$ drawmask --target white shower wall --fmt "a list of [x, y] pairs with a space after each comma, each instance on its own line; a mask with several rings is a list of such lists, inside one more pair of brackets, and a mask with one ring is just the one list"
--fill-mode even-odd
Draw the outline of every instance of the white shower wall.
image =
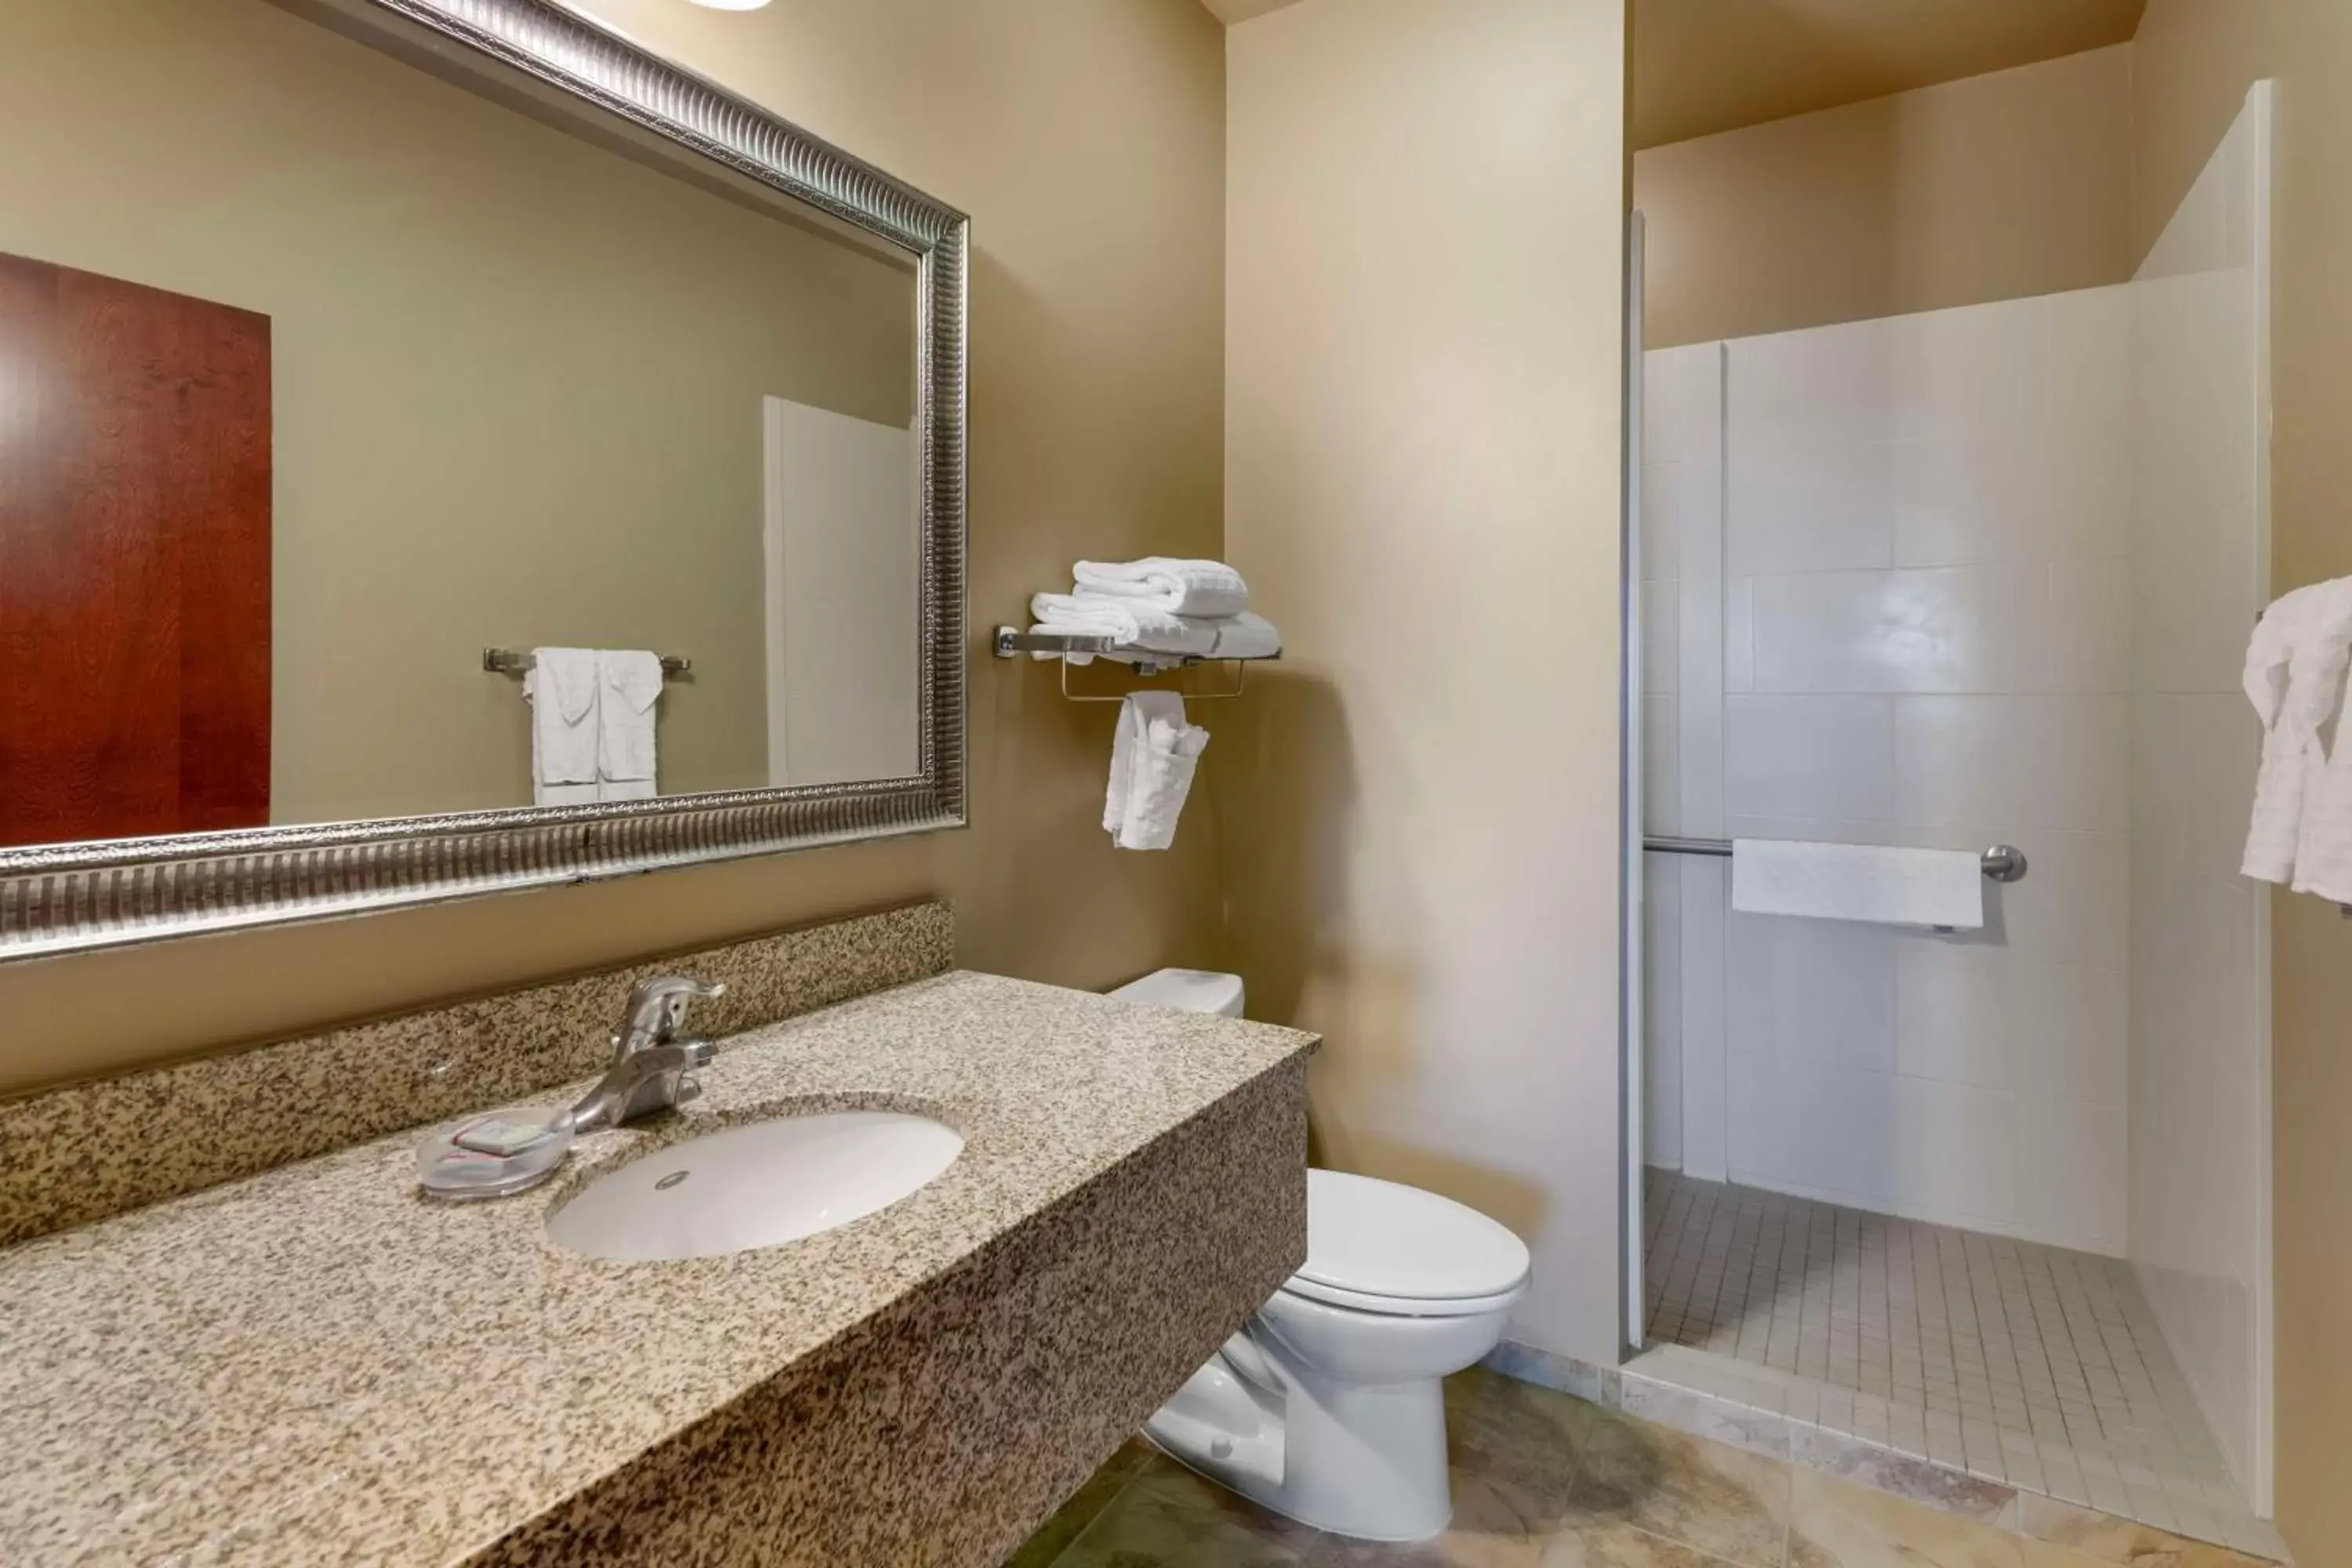
[[2264, 465], [2267, 88], [2261, 87], [2172, 220], [2133, 285], [2135, 478], [2130, 609], [2135, 647], [2130, 788], [2129, 1257], [2233, 1469], [2261, 1512], [2268, 1510], [2269, 1434], [2267, 893], [2238, 874], [2260, 736], [2238, 682], [2247, 630], [2268, 589]]
[[2269, 87], [2259, 87], [2131, 285], [1654, 353], [1645, 357], [1645, 816], [1651, 834], [1809, 838], [1964, 848], [2014, 842], [2032, 862], [2026, 881], [1989, 889], [1989, 929], [1969, 937], [1730, 915], [1723, 861], [1648, 856], [1646, 1132], [1651, 1163], [1847, 1205], [2129, 1258], [2222, 1449], [2258, 1513], [2270, 1508], [2268, 896], [2237, 872], [2261, 737], [2238, 684], [2245, 637], [2267, 594]]
[[1699, 1174], [2115, 1255], [2125, 1248], [2128, 911], [2130, 300], [2119, 287], [1651, 353], [1645, 439], [1652, 689], [1646, 700], [1650, 831], [1973, 848], [2005, 840], [2027, 850], [2032, 876], [1990, 893], [1989, 929], [1969, 937], [1729, 914], [1722, 863], [1651, 857], [1650, 1141], [1654, 1158]]

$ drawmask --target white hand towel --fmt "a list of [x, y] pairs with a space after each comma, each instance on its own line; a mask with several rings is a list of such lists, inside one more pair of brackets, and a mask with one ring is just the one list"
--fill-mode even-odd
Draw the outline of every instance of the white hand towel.
[[1117, 716], [1113, 752], [1103, 819], [1104, 829], [1117, 840], [1127, 820], [1150, 722], [1181, 724], [1185, 721], [1181, 694], [1170, 691], [1140, 691], [1128, 694]]
[[525, 673], [524, 692], [532, 712], [533, 802], [541, 805], [582, 804], [576, 786], [588, 786], [590, 802], [597, 778], [598, 726], [596, 718], [599, 686], [596, 654], [592, 650], [561, 647], [534, 648], [532, 667]]
[[1983, 926], [1982, 861], [1979, 853], [1773, 840], [1734, 839], [1731, 905], [1736, 911], [1952, 930], [1977, 930]]
[[[1040, 593], [1033, 596], [1031, 606], [1036, 630], [1074, 635], [1108, 637], [1140, 648], [1173, 654], [1206, 655], [1214, 649], [1218, 629], [1213, 623], [1171, 614], [1137, 603], [1077, 595]], [[1090, 656], [1076, 656], [1076, 663]]]
[[1151, 557], [1127, 563], [1077, 562], [1072, 571], [1080, 596], [1104, 596], [1136, 603], [1171, 614], [1198, 617], [1234, 616], [1248, 607], [1248, 587], [1239, 573], [1223, 562]]
[[1135, 753], [1126, 815], [1114, 841], [1118, 847], [1130, 850], [1165, 850], [1172, 846], [1178, 822], [1195, 774], [1198, 760], [1211, 738], [1205, 729], [1187, 723], [1181, 716], [1180, 698], [1177, 717], [1152, 716], [1147, 720]]
[[1213, 654], [1221, 658], [1269, 658], [1280, 653], [1284, 643], [1279, 629], [1256, 614], [1245, 612], [1213, 622], [1217, 633]]
[[[638, 650], [605, 650], [599, 654], [598, 778], [605, 786], [605, 799], [646, 798], [654, 793], [650, 786], [656, 778], [656, 708], [662, 692], [663, 675], [657, 655]], [[620, 794], [613, 787], [621, 784], [646, 784], [642, 793]]]

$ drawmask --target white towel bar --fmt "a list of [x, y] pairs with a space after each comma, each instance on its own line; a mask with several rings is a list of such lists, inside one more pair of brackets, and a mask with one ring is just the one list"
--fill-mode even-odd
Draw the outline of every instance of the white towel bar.
[[[1645, 851], [1728, 858], [1732, 853], [1732, 842], [1726, 839], [1700, 838], [1668, 836], [1644, 836], [1643, 846]], [[2022, 880], [2030, 868], [2025, 855], [2013, 846], [1996, 845], [1981, 852], [1982, 874], [1998, 882], [2011, 883]]]

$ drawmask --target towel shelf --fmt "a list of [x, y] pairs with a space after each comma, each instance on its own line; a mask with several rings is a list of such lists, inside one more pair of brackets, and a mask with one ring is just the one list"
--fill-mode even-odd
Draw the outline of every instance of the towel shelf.
[[[519, 677], [535, 667], [535, 656], [528, 651], [493, 647], [482, 650], [482, 668], [486, 672]], [[692, 658], [667, 654], [660, 657], [659, 662], [665, 679], [677, 679], [691, 676], [693, 669]]]
[[992, 650], [996, 658], [1010, 658], [1024, 653], [1065, 657], [1068, 655], [1111, 656], [1133, 661], [1139, 669], [1148, 674], [1183, 666], [1213, 662], [1243, 663], [1279, 659], [1281, 653], [1246, 656], [1180, 654], [1123, 645], [1110, 637], [1041, 632], [1024, 632], [1011, 626], [1000, 626], [995, 632]]
[[[1727, 858], [1732, 853], [1732, 842], [1726, 839], [1700, 838], [1668, 836], [1644, 836], [1644, 851]], [[1981, 852], [1982, 875], [1997, 882], [2012, 883], [2024, 879], [2030, 866], [2023, 853], [2012, 846], [1996, 845]]]
[[1210, 700], [1239, 697], [1246, 688], [1248, 664], [1280, 659], [1281, 652], [1251, 656], [1187, 655], [1138, 647], [1104, 636], [1024, 631], [1007, 625], [996, 627], [992, 650], [998, 658], [1013, 658], [1025, 654], [1053, 657], [1060, 668], [1062, 694], [1072, 701], [1122, 701], [1124, 696], [1087, 694], [1070, 691], [1067, 673], [1072, 655], [1108, 657], [1131, 664], [1139, 676], [1149, 678], [1190, 666], [1215, 663], [1234, 665], [1236, 674], [1233, 690], [1186, 694], [1189, 700]]

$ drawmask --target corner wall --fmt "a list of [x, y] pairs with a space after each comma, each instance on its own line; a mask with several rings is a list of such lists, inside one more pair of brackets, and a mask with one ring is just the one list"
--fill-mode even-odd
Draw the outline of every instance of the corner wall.
[[1512, 1333], [1549, 1351], [1613, 1363], [1619, 1349], [1618, 746], [1624, 18], [1617, 0], [1306, 0], [1228, 33], [1227, 548], [1289, 640], [1283, 665], [1213, 718], [1212, 779], [1224, 819], [1231, 961], [1249, 980], [1253, 1016], [1325, 1032], [1313, 1078], [1320, 1162], [1429, 1186], [1492, 1212], [1532, 1244], [1536, 1278]]
[[970, 785], [975, 826], [962, 833], [785, 856], [397, 913], [0, 968], [0, 1008], [14, 1023], [0, 1050], [0, 1094], [934, 895], [953, 901], [961, 964], [1096, 989], [1165, 963], [1207, 962], [1218, 920], [1214, 814], [1191, 814], [1174, 853], [1138, 856], [1111, 850], [1098, 825], [1112, 710], [1062, 701], [1049, 669], [986, 657], [977, 636], [1082, 556], [1219, 552], [1221, 543], [1223, 99], [1223, 29], [1196, 1], [838, 0], [730, 14], [663, 0], [590, 0], [584, 7], [647, 45], [973, 215]]

